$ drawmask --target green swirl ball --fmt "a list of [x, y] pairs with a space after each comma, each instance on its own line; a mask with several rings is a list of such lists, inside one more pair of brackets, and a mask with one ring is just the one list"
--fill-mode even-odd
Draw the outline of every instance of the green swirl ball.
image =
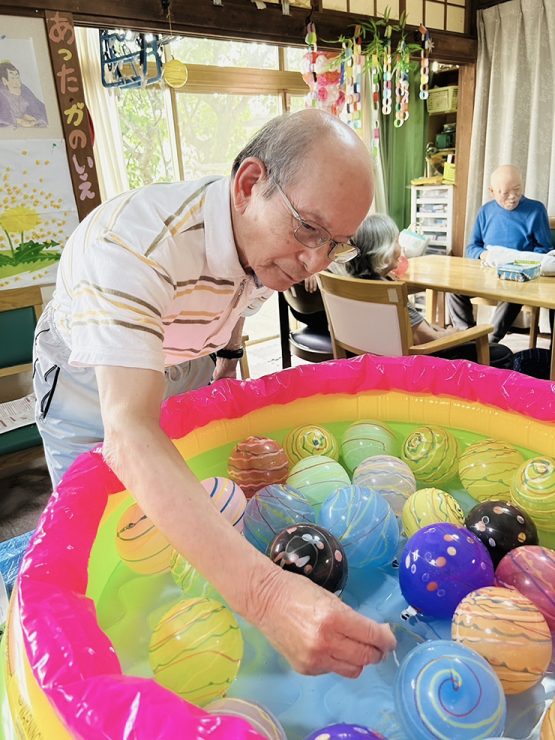
[[398, 451], [398, 443], [394, 433], [387, 425], [371, 420], [361, 420], [350, 425], [346, 430], [341, 441], [341, 452], [342, 460], [351, 475], [362, 461], [373, 456], [386, 454], [396, 456]]
[[312, 456], [324, 455], [338, 461], [339, 453], [339, 447], [336, 439], [329, 431], [322, 427], [315, 425], [304, 425], [296, 428], [290, 431], [285, 439], [283, 446], [291, 464], [295, 464], [300, 460]]
[[452, 480], [457, 475], [459, 451], [457, 440], [450, 432], [440, 427], [432, 426], [421, 426], [407, 436], [403, 444], [400, 457], [411, 469], [417, 480], [435, 486], [440, 486]]
[[547, 457], [535, 457], [524, 462], [515, 473], [511, 489], [511, 499], [519, 506], [533, 519], [538, 529], [548, 532], [555, 532], [555, 460]]
[[338, 462], [324, 455], [320, 455], [302, 459], [293, 466], [287, 479], [287, 485], [291, 486], [304, 495], [310, 504], [318, 510], [324, 500], [336, 490], [350, 484], [350, 478], [346, 471]]
[[463, 510], [453, 496], [437, 488], [424, 488], [417, 491], [408, 498], [403, 507], [402, 514], [403, 529], [407, 537], [410, 537], [423, 527], [441, 522], [447, 522], [457, 525], [464, 526], [465, 520]]
[[524, 459], [522, 454], [514, 447], [503, 442], [490, 439], [474, 442], [464, 451], [459, 460], [458, 472], [462, 484], [471, 496], [479, 501], [484, 501], [492, 499], [503, 499], [510, 496], [511, 483], [516, 470], [522, 463]]

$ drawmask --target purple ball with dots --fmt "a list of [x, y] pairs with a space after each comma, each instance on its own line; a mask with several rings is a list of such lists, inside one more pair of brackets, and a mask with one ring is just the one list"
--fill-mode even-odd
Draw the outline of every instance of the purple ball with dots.
[[402, 593], [409, 604], [427, 616], [439, 618], [451, 618], [460, 601], [470, 592], [494, 584], [494, 570], [491, 558], [485, 546], [473, 533], [463, 527], [448, 523], [438, 523], [421, 529], [408, 540], [401, 556], [399, 567], [399, 582]]
[[363, 726], [354, 724], [339, 723], [324, 727], [308, 735], [304, 740], [387, 740], [382, 734], [375, 732]]

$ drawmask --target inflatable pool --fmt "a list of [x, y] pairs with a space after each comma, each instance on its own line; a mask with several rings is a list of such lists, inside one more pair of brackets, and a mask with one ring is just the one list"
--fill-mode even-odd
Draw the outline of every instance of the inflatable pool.
[[[49, 502], [27, 551], [12, 598], [2, 649], [0, 690], [2, 731], [5, 738], [164, 738], [261, 738], [244, 719], [207, 714], [154, 682], [146, 657], [150, 633], [159, 616], [183, 596], [168, 574], [141, 577], [125, 568], [115, 548], [116, 523], [131, 499], [96, 450], [79, 457]], [[473, 442], [487, 437], [512, 444], [528, 459], [538, 454], [555, 457], [555, 384], [462, 361], [451, 362], [425, 357], [380, 359], [363, 356], [348, 360], [303, 366], [252, 381], [221, 381], [213, 386], [168, 400], [163, 409], [160, 423], [199, 478], [226, 474], [227, 459], [236, 442], [252, 434], [263, 434], [281, 442], [291, 428], [308, 422], [326, 427], [339, 438], [347, 426], [356, 419], [384, 419], [401, 439], [417, 425], [432, 424], [451, 429], [463, 449]], [[396, 570], [390, 566], [381, 569], [352, 571], [344, 596], [346, 602], [373, 618], [392, 623], [398, 639], [397, 653], [380, 665], [368, 668], [356, 682], [330, 675], [313, 678], [296, 676], [255, 630], [241, 622], [245, 646], [244, 660], [229, 695], [260, 702], [280, 720], [289, 739], [296, 740], [331, 722], [356, 722], [371, 727], [391, 740], [409, 740], [397, 724], [392, 687], [399, 662], [410, 649], [427, 639], [450, 638], [450, 622], [401, 615], [407, 606], [399, 590]], [[555, 674], [552, 664], [541, 684], [509, 700], [506, 737], [539, 737], [539, 724], [545, 709], [555, 694]], [[450, 489], [466, 511], [473, 503], [457, 483]], [[540, 544], [554, 547], [555, 532], [540, 532]]]

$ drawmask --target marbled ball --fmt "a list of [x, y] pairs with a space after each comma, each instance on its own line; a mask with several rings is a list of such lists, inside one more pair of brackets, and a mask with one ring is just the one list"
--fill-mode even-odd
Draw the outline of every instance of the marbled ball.
[[389, 563], [395, 558], [399, 541], [399, 530], [397, 521], [387, 501], [377, 493], [366, 488], [354, 485], [337, 489], [322, 505], [319, 515], [318, 523], [333, 534], [342, 544], [351, 567], [380, 567]]
[[553, 633], [555, 633], [555, 551], [539, 546], [523, 546], [508, 553], [500, 562], [495, 573], [496, 585], [503, 587], [516, 589], [531, 601], [542, 613]]
[[397, 714], [407, 738], [411, 740], [434, 740], [438, 738], [455, 738], [459, 740], [472, 740], [503, 733], [506, 719], [506, 700], [500, 683], [493, 669], [479, 654], [464, 646], [448, 640], [426, 641], [411, 650], [402, 662], [396, 678], [394, 692]]
[[366, 727], [360, 725], [343, 723], [336, 723], [338, 724], [329, 725], [313, 732], [306, 737], [305, 740], [386, 740], [384, 736], [371, 730]]
[[394, 432], [386, 425], [381, 422], [372, 420], [360, 420], [350, 425], [345, 431], [341, 440], [341, 457], [348, 471], [351, 475], [359, 464], [368, 457], [385, 454], [395, 456], [399, 446]]
[[243, 641], [240, 629], [231, 611], [219, 601], [205, 598], [194, 598], [179, 602], [164, 614], [153, 631], [149, 645], [149, 661], [156, 681], [188, 701], [203, 706], [226, 694], [237, 675], [243, 654]]
[[458, 469], [461, 483], [471, 496], [479, 501], [509, 497], [511, 484], [515, 472], [524, 460], [523, 455], [511, 445], [491, 439], [485, 439], [472, 444], [460, 455]]
[[552, 642], [549, 628], [542, 614], [531, 601], [516, 590], [493, 586], [479, 589], [467, 595], [460, 603], [454, 613], [452, 625], [452, 638], [476, 651], [488, 661], [495, 671], [507, 695], [522, 693], [541, 681], [550, 663], [552, 654]]
[[349, 476], [343, 467], [336, 461], [326, 456], [322, 455], [302, 459], [292, 467], [286, 483], [301, 492], [309, 502], [313, 506], [318, 510], [323, 501], [334, 491], [338, 488], [350, 484]]
[[400, 457], [411, 469], [417, 480], [436, 486], [441, 486], [454, 478], [457, 473], [459, 451], [457, 439], [448, 430], [435, 426], [423, 426], [416, 429], [407, 436], [403, 444]]
[[241, 532], [243, 528], [243, 517], [247, 501], [244, 493], [237, 483], [225, 477], [211, 477], [201, 481], [202, 485], [209, 494], [213, 503], [227, 520]]
[[494, 581], [494, 571], [491, 559], [485, 547], [476, 536], [464, 528], [448, 523], [438, 523], [419, 530], [408, 540], [402, 553], [399, 565], [399, 582], [402, 593], [409, 604], [420, 611], [425, 615], [440, 618], [450, 618], [460, 601], [470, 592], [485, 586], [491, 586]]
[[555, 532], [555, 461], [547, 457], [536, 457], [524, 462], [515, 473], [511, 489], [511, 497], [515, 504], [525, 510], [532, 518], [539, 529], [548, 532]]
[[527, 545], [538, 545], [538, 536], [536, 526], [529, 516], [520, 508], [510, 502], [498, 500], [488, 500], [477, 505], [466, 515], [465, 526], [481, 540], [488, 550], [495, 567], [507, 553], [515, 548]]
[[284, 448], [292, 466], [301, 459], [316, 455], [324, 455], [338, 461], [339, 453], [339, 447], [336, 439], [333, 434], [324, 428], [316, 425], [304, 425], [296, 428], [290, 431], [284, 441]]
[[458, 502], [448, 493], [436, 488], [424, 488], [417, 491], [405, 502], [402, 512], [402, 523], [404, 532], [408, 538], [423, 527], [440, 522], [449, 522], [453, 524], [464, 525], [464, 514]]
[[222, 601], [222, 598], [214, 587], [181, 555], [173, 549], [170, 566], [170, 572], [173, 579], [176, 584], [182, 591], [186, 598], [203, 597]]
[[541, 726], [540, 740], [555, 740], [555, 701], [552, 701], [547, 711]]
[[310, 523], [315, 523], [316, 519], [315, 511], [302, 493], [285, 484], [272, 484], [261, 489], [248, 502], [244, 517], [244, 537], [262, 553], [266, 553], [269, 545], [277, 533], [285, 528], [301, 522]]
[[403, 505], [410, 495], [416, 491], [416, 481], [414, 475], [408, 465], [397, 457], [390, 455], [377, 455], [364, 459], [356, 468], [353, 475], [353, 484], [361, 486], [378, 491], [389, 504], [397, 517], [401, 515]]
[[212, 702], [204, 708], [210, 714], [230, 716], [245, 719], [254, 729], [258, 733], [268, 740], [287, 740], [286, 735], [280, 723], [272, 713], [260, 704], [243, 699], [232, 697], [226, 697]]
[[342, 592], [348, 578], [348, 564], [342, 545], [330, 532], [323, 528], [314, 524], [301, 524], [285, 529], [278, 533], [268, 548], [268, 554], [274, 563], [287, 570], [307, 577], [320, 586], [338, 595]]
[[287, 456], [282, 446], [274, 440], [266, 437], [258, 436], [251, 436], [236, 445], [231, 454], [228, 461], [228, 476], [239, 485], [248, 499], [264, 486], [273, 483], [285, 483], [289, 472], [289, 464]]
[[173, 547], [169, 541], [142, 511], [135, 502], [123, 512], [117, 524], [116, 537], [116, 548], [120, 557], [131, 570], [144, 575], [151, 575], [163, 573], [169, 571]]

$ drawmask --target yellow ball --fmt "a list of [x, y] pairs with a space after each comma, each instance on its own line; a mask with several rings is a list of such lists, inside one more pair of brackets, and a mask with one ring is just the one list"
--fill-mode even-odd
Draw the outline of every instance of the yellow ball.
[[510, 487], [515, 472], [524, 460], [523, 455], [511, 445], [491, 439], [487, 439], [472, 444], [464, 451], [459, 460], [459, 476], [463, 486], [471, 496], [479, 501], [484, 501], [490, 499], [506, 499], [510, 494]]
[[416, 479], [422, 482], [437, 486], [447, 483], [455, 477], [457, 471], [459, 452], [457, 440], [451, 433], [441, 427], [431, 426], [421, 426], [408, 435], [403, 444], [400, 457], [411, 469]]
[[195, 598], [179, 602], [161, 618], [152, 635], [149, 646], [149, 661], [156, 681], [188, 701], [203, 706], [226, 694], [237, 675], [243, 654], [243, 641], [239, 626], [230, 610], [217, 600], [204, 598]]
[[339, 459], [339, 447], [337, 441], [333, 435], [324, 428], [316, 425], [300, 426], [290, 431], [284, 441], [284, 448], [291, 464], [294, 465], [301, 459], [312, 456], [323, 455], [327, 456], [335, 460]]
[[163, 78], [168, 85], [173, 88], [180, 88], [184, 86], [188, 79], [188, 70], [186, 65], [182, 62], [176, 59], [172, 59], [165, 63], [163, 71]]
[[527, 598], [515, 590], [492, 586], [478, 589], [467, 595], [456, 608], [452, 623], [452, 638], [477, 652], [488, 661], [497, 674], [506, 695], [522, 693], [541, 681], [550, 664], [552, 653], [552, 643], [550, 631], [545, 619], [536, 606]]
[[519, 506], [533, 519], [538, 529], [548, 532], [555, 532], [555, 460], [545, 457], [536, 457], [524, 462], [515, 473], [511, 490], [511, 498]]
[[117, 526], [116, 541], [116, 548], [120, 557], [131, 570], [144, 575], [152, 575], [166, 572], [170, 570], [171, 557], [173, 548], [167, 539], [154, 525], [135, 502], [121, 516]]
[[440, 522], [446, 522], [464, 526], [464, 513], [455, 498], [449, 494], [437, 488], [425, 488], [417, 491], [408, 498], [403, 507], [402, 514], [402, 523], [405, 534], [409, 537], [423, 527]]

